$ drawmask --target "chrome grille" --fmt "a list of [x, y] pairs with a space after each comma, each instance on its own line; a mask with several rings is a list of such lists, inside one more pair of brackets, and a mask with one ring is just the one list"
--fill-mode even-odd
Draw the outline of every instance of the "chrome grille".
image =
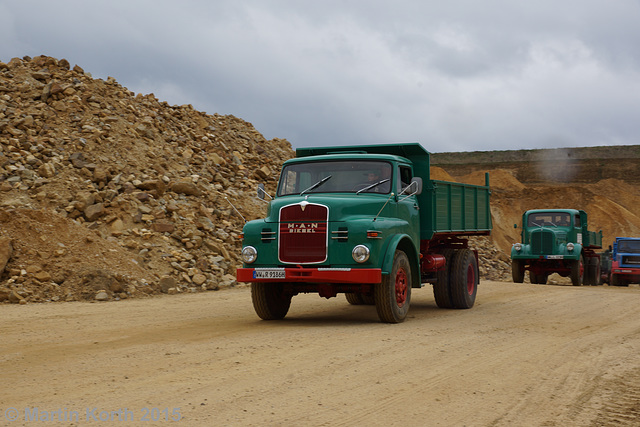
[[622, 256], [622, 265], [629, 266], [636, 266], [640, 267], [640, 256], [633, 256], [630, 255], [626, 256]]

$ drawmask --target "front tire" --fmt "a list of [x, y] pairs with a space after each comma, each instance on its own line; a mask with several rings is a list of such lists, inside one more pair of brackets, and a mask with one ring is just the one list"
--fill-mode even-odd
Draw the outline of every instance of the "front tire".
[[284, 293], [284, 283], [273, 283], [255, 282], [251, 284], [251, 295], [254, 309], [259, 317], [264, 320], [276, 320], [283, 319], [286, 315], [290, 307], [292, 295]]
[[479, 280], [477, 260], [473, 251], [468, 249], [462, 249], [457, 252], [454, 261], [452, 268], [451, 287], [451, 296], [453, 308], [460, 309], [468, 309], [474, 306]]
[[382, 275], [382, 282], [374, 288], [374, 299], [379, 319], [383, 322], [388, 323], [400, 323], [404, 321], [408, 312], [410, 304], [411, 294], [412, 274], [409, 259], [403, 251], [397, 250], [394, 255], [392, 269], [390, 275]]
[[619, 282], [618, 277], [617, 275], [611, 274], [610, 280], [609, 282], [609, 286], [619, 286]]
[[517, 260], [512, 260], [512, 279], [514, 283], [522, 283], [524, 282], [525, 272], [525, 264], [524, 260], [520, 260], [516, 259]]

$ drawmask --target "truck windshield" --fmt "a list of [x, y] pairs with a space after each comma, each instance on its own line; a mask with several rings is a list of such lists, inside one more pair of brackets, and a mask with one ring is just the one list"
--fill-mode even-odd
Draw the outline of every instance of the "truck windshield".
[[622, 240], [618, 242], [618, 251], [624, 253], [640, 253], [640, 240]]
[[383, 161], [354, 161], [331, 161], [296, 163], [285, 166], [282, 171], [277, 194], [281, 196], [299, 194], [345, 192], [360, 193], [379, 193], [388, 194], [391, 190], [391, 183], [392, 167], [390, 163]]
[[557, 212], [540, 212], [529, 214], [527, 223], [529, 227], [541, 227], [545, 226], [566, 227], [571, 225], [571, 217], [569, 213]]

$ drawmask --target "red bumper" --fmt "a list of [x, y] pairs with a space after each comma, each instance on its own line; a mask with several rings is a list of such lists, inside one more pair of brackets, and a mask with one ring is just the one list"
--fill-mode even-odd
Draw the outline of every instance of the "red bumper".
[[362, 284], [376, 284], [381, 282], [381, 269], [362, 269], [340, 268], [294, 268], [287, 268], [272, 269], [262, 268], [241, 268], [237, 269], [237, 282], [296, 282], [319, 283], [339, 283]]
[[616, 267], [612, 269], [612, 274], [631, 279], [635, 281], [637, 280], [640, 281], [640, 269], [636, 268]]

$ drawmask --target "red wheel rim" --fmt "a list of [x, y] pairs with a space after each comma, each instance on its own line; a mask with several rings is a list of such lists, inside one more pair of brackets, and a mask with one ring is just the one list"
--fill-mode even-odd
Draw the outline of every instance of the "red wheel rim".
[[476, 283], [475, 274], [475, 269], [474, 269], [472, 264], [469, 264], [467, 274], [467, 291], [469, 295], [473, 295]]
[[405, 270], [401, 268], [397, 272], [395, 280], [395, 288], [396, 300], [398, 307], [402, 307], [405, 303], [407, 298], [407, 276]]

